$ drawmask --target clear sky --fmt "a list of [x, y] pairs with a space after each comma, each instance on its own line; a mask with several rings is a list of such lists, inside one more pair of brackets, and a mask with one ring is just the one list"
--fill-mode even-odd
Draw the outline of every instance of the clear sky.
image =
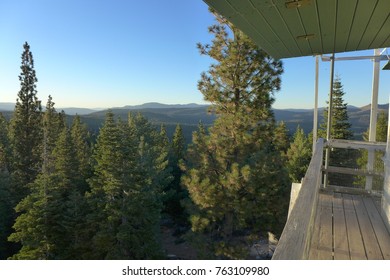
[[[0, 102], [15, 102], [20, 85], [18, 80], [23, 42], [27, 41], [30, 45], [34, 58], [38, 81], [37, 86], [38, 96], [45, 104], [48, 94], [52, 95], [57, 107], [77, 107], [102, 108], [141, 104], [147, 102], [158, 102], [170, 104], [185, 103], [204, 103], [202, 95], [197, 89], [197, 82], [202, 71], [206, 71], [211, 62], [207, 57], [201, 56], [196, 48], [196, 42], [207, 43], [211, 38], [206, 29], [213, 22], [213, 17], [208, 11], [207, 5], [201, 0], [151, 0], [147, 1], [121, 0], [0, 0]], [[312, 108], [314, 101], [314, 57], [284, 59], [285, 72], [282, 76], [282, 90], [276, 94], [275, 108]], [[372, 62], [367, 61], [336, 62], [336, 73], [340, 75], [346, 92], [345, 100], [351, 105], [360, 106], [370, 103], [372, 82]], [[322, 62], [320, 68], [320, 106], [325, 106], [329, 87], [329, 62]], [[381, 71], [379, 103], [387, 103], [390, 92], [390, 71]], [[372, 55], [373, 50], [360, 53]]]

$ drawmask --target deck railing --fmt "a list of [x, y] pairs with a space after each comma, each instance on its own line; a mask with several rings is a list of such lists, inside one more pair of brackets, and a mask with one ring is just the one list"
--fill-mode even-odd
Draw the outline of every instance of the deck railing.
[[315, 147], [315, 151], [305, 176], [302, 181], [300, 190], [295, 202], [295, 206], [291, 210], [283, 232], [277, 246], [272, 259], [278, 260], [289, 259], [305, 259], [308, 257], [310, 240], [313, 232], [314, 221], [316, 214], [316, 208], [318, 200], [318, 194], [322, 179], [321, 173], [321, 168], [323, 160], [324, 139], [319, 139]]
[[330, 150], [330, 159], [323, 168], [324, 176], [324, 188], [331, 188], [341, 190], [347, 188], [351, 191], [361, 192], [365, 192], [373, 194], [381, 194], [383, 190], [384, 166], [383, 161], [384, 153], [386, 149], [386, 143], [376, 142], [368, 142], [345, 140], [332, 139], [326, 142], [325, 148]]
[[[384, 175], [383, 160], [384, 151], [386, 150], [386, 143], [353, 141], [343, 140], [331, 140], [326, 142], [320, 138], [315, 145], [315, 151], [312, 158], [304, 178], [302, 180], [299, 190], [293, 190], [292, 195], [292, 203], [290, 203], [289, 216], [272, 259], [277, 260], [285, 260], [292, 259], [294, 260], [307, 259], [309, 254], [311, 238], [313, 234], [314, 221], [317, 209], [319, 190], [324, 187], [337, 191], [360, 192], [364, 192], [372, 194], [386, 194], [383, 197], [389, 196], [390, 190], [383, 192], [383, 179]], [[330, 175], [333, 173], [342, 174], [342, 176], [346, 176], [350, 175], [356, 177], [346, 186], [338, 186], [326, 183], [322, 180], [335, 180]], [[360, 156], [367, 160], [365, 164], [363, 159], [353, 167], [344, 166], [338, 162], [348, 163], [356, 161]], [[328, 166], [324, 166], [324, 153], [325, 149], [330, 149], [330, 158]], [[374, 178], [382, 180], [379, 187], [372, 188], [373, 183], [378, 183]], [[336, 153], [341, 150], [352, 150], [356, 152], [349, 153]], [[385, 204], [382, 203], [382, 209], [386, 207], [390, 208], [389, 203]], [[386, 172], [390, 175], [390, 160]], [[338, 160], [332, 160], [332, 155], [335, 157], [339, 156]], [[384, 181], [390, 184], [390, 179]], [[340, 154], [343, 155], [340, 161]]]

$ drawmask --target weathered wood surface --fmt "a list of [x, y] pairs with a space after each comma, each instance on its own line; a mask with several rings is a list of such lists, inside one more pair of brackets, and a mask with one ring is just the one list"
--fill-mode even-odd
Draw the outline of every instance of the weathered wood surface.
[[365, 149], [369, 151], [373, 151], [376, 150], [381, 151], [385, 151], [386, 149], [386, 143], [384, 142], [368, 142], [349, 140], [333, 139], [329, 139], [331, 140], [327, 141], [326, 146], [333, 148], [355, 149]]
[[371, 198], [365, 197], [363, 200], [365, 206], [372, 225], [382, 253], [384, 259], [389, 260], [390, 260], [390, 239], [389, 235], [390, 235], [387, 229], [381, 216], [379, 215], [378, 214], [378, 210]]
[[273, 256], [273, 259], [279, 260], [298, 259], [307, 259], [309, 255], [309, 248], [313, 231], [318, 199], [319, 189], [321, 182], [321, 170], [323, 155], [324, 139], [319, 139], [316, 145], [316, 149], [309, 166], [306, 174], [302, 181], [301, 189], [298, 197], [286, 223], [285, 227], [282, 234]]
[[319, 226], [316, 226], [320, 220], [321, 211], [316, 211], [315, 222], [315, 226], [314, 226], [312, 238], [310, 243], [309, 254], [308, 259], [316, 260], [319, 258], [318, 255], [319, 251], [318, 250], [319, 238], [317, 238], [320, 234], [320, 230]]
[[333, 246], [334, 244], [334, 260], [346, 260], [350, 259], [349, 248], [347, 234], [347, 230], [345, 217], [343, 201], [342, 196], [339, 192], [334, 194], [333, 205], [334, 239]]
[[[367, 259], [372, 260], [389, 259], [390, 235], [381, 216], [380, 211], [379, 198], [365, 195], [355, 195], [336, 193], [329, 195], [329, 192], [324, 193], [322, 190], [320, 193], [314, 233], [311, 241], [309, 259], [333, 259], [338, 260], [343, 259], [362, 260]], [[332, 229], [332, 245], [329, 252], [329, 243], [328, 239], [330, 228]], [[330, 220], [332, 220], [332, 226], [328, 225]], [[332, 205], [331, 210], [327, 205]]]
[[320, 219], [320, 231], [318, 245], [317, 249], [318, 251], [318, 259], [325, 260], [332, 259], [333, 253], [333, 232], [332, 209], [333, 208], [332, 201], [332, 196], [329, 194], [323, 194], [323, 198], [319, 201]]
[[344, 187], [332, 185], [328, 185], [327, 189], [328, 191], [332, 191], [335, 193], [343, 193], [355, 195], [368, 195], [374, 197], [380, 198], [382, 197], [382, 193], [378, 191], [370, 190], [366, 190], [362, 188], [358, 188]]
[[323, 171], [331, 173], [339, 173], [344, 174], [355, 175], [374, 176], [372, 175], [379, 176], [384, 176], [384, 172], [380, 172], [372, 170], [355, 169], [351, 168], [341, 167], [328, 166], [328, 168], [324, 169], [323, 170]]
[[364, 246], [367, 259], [372, 260], [378, 260], [383, 259], [382, 255], [376, 236], [366, 209], [361, 196], [353, 195], [353, 202], [356, 213], [360, 228], [361, 235], [364, 243]]

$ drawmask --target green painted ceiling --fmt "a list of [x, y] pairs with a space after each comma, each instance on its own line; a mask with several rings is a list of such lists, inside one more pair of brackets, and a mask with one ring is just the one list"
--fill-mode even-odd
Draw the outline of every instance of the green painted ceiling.
[[333, 53], [379, 48], [390, 47], [390, 0], [303, 0], [299, 1], [283, 0], [204, 0], [209, 6], [213, 8], [254, 40], [258, 45], [275, 58], [284, 58]]

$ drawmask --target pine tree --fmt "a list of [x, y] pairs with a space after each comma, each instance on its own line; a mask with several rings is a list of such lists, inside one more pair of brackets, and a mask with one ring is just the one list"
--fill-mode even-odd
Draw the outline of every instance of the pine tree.
[[289, 132], [287, 128], [286, 124], [284, 121], [280, 121], [277, 125], [274, 132], [274, 140], [276, 148], [280, 151], [283, 157], [287, 156], [286, 155], [287, 150], [289, 149], [290, 141], [289, 136]]
[[207, 55], [216, 61], [210, 68], [208, 73], [202, 73], [198, 86], [206, 101], [210, 102], [218, 117], [206, 136], [203, 132], [194, 134], [193, 142], [188, 151], [188, 160], [185, 165], [186, 173], [183, 180], [193, 202], [191, 219], [192, 231], [196, 233], [196, 238], [203, 243], [203, 248], [209, 248], [211, 254], [229, 258], [241, 258], [246, 256], [249, 239], [262, 232], [280, 230], [284, 222], [288, 189], [288, 177], [274, 139], [275, 121], [271, 106], [274, 100], [273, 93], [280, 88], [280, 76], [283, 71], [281, 62], [273, 59], [260, 49], [244, 34], [221, 17], [216, 15], [218, 23], [208, 28], [214, 37], [211, 45], [198, 45], [201, 54]]
[[7, 237], [11, 232], [12, 222], [13, 224], [14, 211], [12, 207], [10, 192], [11, 185], [10, 178], [9, 170], [10, 158], [9, 141], [7, 133], [8, 131], [8, 123], [4, 117], [0, 112], [0, 259], [6, 259], [10, 255], [11, 251], [10, 245], [7, 241]]
[[79, 171], [79, 165], [76, 158], [74, 148], [68, 128], [64, 127], [58, 138], [50, 156], [53, 160], [42, 171], [34, 182], [30, 184], [31, 193], [17, 205], [16, 210], [20, 214], [16, 220], [14, 227], [15, 232], [10, 235], [9, 240], [15, 242], [20, 242], [22, 246], [21, 250], [12, 257], [16, 259], [73, 259], [78, 258], [77, 250], [80, 245], [79, 233], [85, 215], [83, 197], [78, 188], [76, 178]]
[[77, 178], [81, 181], [77, 182], [81, 192], [86, 192], [89, 187], [87, 181], [92, 175], [91, 159], [92, 151], [90, 142], [90, 135], [85, 124], [82, 123], [80, 116], [76, 115], [73, 121], [71, 128], [71, 135], [73, 143], [76, 153], [77, 160], [79, 164], [79, 175]]
[[177, 224], [186, 225], [187, 223], [188, 216], [185, 209], [182, 205], [182, 200], [187, 199], [188, 197], [188, 192], [182, 188], [181, 183], [182, 170], [180, 168], [180, 161], [184, 159], [185, 151], [185, 140], [183, 134], [182, 127], [178, 123], [175, 130], [173, 135], [172, 142], [170, 147], [169, 160], [169, 166], [173, 177], [171, 183], [167, 187], [166, 191], [167, 195], [165, 202], [165, 212], [169, 214], [174, 220]]
[[289, 148], [287, 152], [287, 168], [289, 172], [290, 181], [299, 183], [303, 177], [304, 177], [310, 162], [312, 154], [311, 147], [311, 142], [304, 132], [303, 129], [298, 126], [293, 138], [293, 142], [291, 143]]
[[[336, 76], [333, 86], [332, 124], [331, 131], [331, 139], [344, 139], [348, 140], [353, 138], [353, 134], [349, 120], [347, 105], [344, 101], [343, 97], [345, 94], [340, 77]], [[331, 149], [329, 166], [356, 168], [356, 158], [357, 156], [356, 151], [336, 148]], [[354, 177], [344, 174], [330, 173], [328, 178], [331, 185], [352, 186], [354, 181]], [[323, 121], [318, 132], [319, 137], [326, 138], [327, 125], [328, 113], [328, 109], [325, 109]]]
[[161, 196], [162, 186], [158, 185], [161, 181], [161, 173], [166, 166], [158, 160], [164, 155], [161, 149], [161, 138], [148, 121], [138, 114], [134, 119], [130, 114], [127, 124], [123, 122], [116, 122], [113, 113], [109, 112], [98, 136], [94, 157], [96, 164], [94, 168], [94, 174], [90, 181], [91, 189], [87, 196], [91, 211], [87, 219], [92, 236], [92, 249], [87, 258], [106, 259], [146, 259], [162, 257], [159, 242], [159, 226], [161, 207]]
[[[332, 116], [331, 139], [353, 139], [353, 133], [351, 130], [351, 124], [349, 121], [348, 111], [347, 106], [348, 104], [344, 102], [343, 96], [345, 95], [341, 81], [341, 78], [337, 76], [333, 84], [332, 107]], [[328, 107], [324, 111], [323, 121], [320, 126], [319, 132], [319, 137], [326, 138], [327, 125], [328, 113]]]
[[42, 171], [43, 173], [47, 172], [51, 174], [52, 170], [46, 170], [49, 168], [54, 168], [54, 162], [55, 160], [52, 154], [57, 140], [59, 135], [63, 128], [64, 124], [60, 115], [56, 111], [55, 106], [54, 108], [55, 103], [53, 101], [51, 96], [49, 94], [48, 100], [46, 105], [46, 109], [43, 115], [43, 122], [42, 126], [43, 130], [42, 156]]
[[36, 83], [37, 81], [34, 65], [33, 57], [27, 41], [23, 47], [21, 70], [19, 78], [21, 85], [13, 116], [11, 120], [10, 129], [10, 140], [12, 147], [12, 173], [15, 186], [13, 188], [13, 196], [16, 203], [28, 194], [27, 185], [35, 180], [41, 167], [41, 162], [42, 126], [41, 103], [37, 97]]
[[84, 187], [84, 183], [80, 177], [81, 164], [78, 159], [76, 150], [70, 130], [66, 127], [64, 127], [58, 138], [53, 154], [56, 160], [55, 165], [55, 175], [59, 182], [55, 188], [57, 197], [53, 201], [53, 212], [56, 212], [58, 217], [57, 223], [60, 230], [55, 234], [55, 249], [54, 253], [57, 259], [77, 259], [81, 258], [80, 254], [84, 251], [86, 241], [84, 228], [86, 223], [85, 216], [87, 213], [86, 202], [84, 198], [85, 191]]
[[[41, 172], [34, 181], [29, 183], [29, 193], [17, 205], [15, 209], [19, 215], [16, 219], [14, 226], [15, 232], [10, 235], [9, 240], [15, 242], [20, 242], [22, 246], [19, 252], [12, 257], [16, 259], [41, 259], [54, 258], [52, 251], [53, 245], [50, 241], [50, 212], [48, 207], [53, 195], [52, 191], [53, 185], [60, 183], [52, 176], [55, 170], [55, 159], [53, 155], [53, 151], [59, 134], [60, 123], [51, 96], [49, 96], [45, 113], [43, 114], [41, 127], [43, 137], [38, 146], [42, 147], [41, 162], [42, 163]], [[59, 205], [61, 205], [61, 201], [58, 201]]]

